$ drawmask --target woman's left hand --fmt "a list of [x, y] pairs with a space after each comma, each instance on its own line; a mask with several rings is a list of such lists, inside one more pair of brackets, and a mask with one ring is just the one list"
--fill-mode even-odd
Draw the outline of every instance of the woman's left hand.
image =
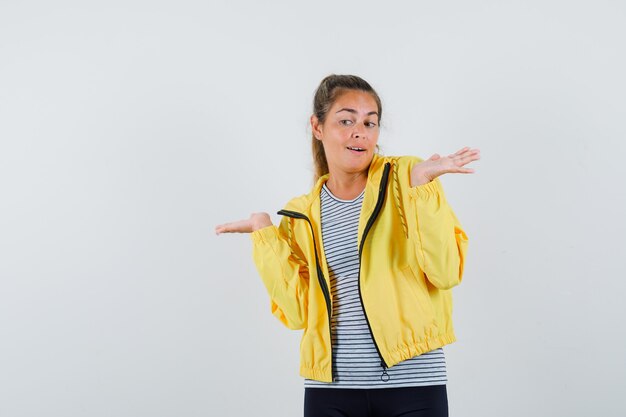
[[411, 186], [423, 185], [433, 180], [439, 176], [446, 173], [466, 173], [464, 174], [474, 173], [473, 168], [463, 168], [464, 166], [473, 161], [480, 159], [480, 149], [472, 149], [465, 147], [454, 153], [442, 158], [439, 154], [433, 154], [430, 158], [419, 163], [414, 166], [411, 173]]

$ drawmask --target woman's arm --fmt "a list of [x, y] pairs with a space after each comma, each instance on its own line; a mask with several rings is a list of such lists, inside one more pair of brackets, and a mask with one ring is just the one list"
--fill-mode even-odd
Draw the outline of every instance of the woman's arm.
[[295, 241], [291, 239], [292, 218], [284, 217], [278, 227], [272, 224], [270, 217], [267, 213], [253, 213], [249, 219], [224, 224], [216, 227], [216, 233], [249, 233], [253, 244], [253, 258], [258, 271], [269, 294], [272, 313], [287, 327], [291, 329], [300, 329], [305, 327], [307, 319], [309, 272], [305, 259]]
[[306, 327], [307, 319], [309, 279], [309, 268], [295, 241], [290, 239], [291, 234], [289, 230], [293, 219], [284, 216], [278, 228], [273, 225], [257, 230], [251, 234], [253, 245], [253, 257], [255, 264], [270, 297], [271, 312], [276, 317], [287, 327], [291, 329], [301, 329]]
[[429, 281], [436, 287], [443, 290], [449, 289], [459, 284], [462, 279], [468, 242], [468, 238], [452, 209], [447, 202], [439, 180], [435, 179], [429, 183], [409, 188], [409, 195], [411, 215], [416, 220], [417, 226], [416, 230], [417, 256], [419, 265]]
[[468, 242], [468, 238], [454, 212], [447, 202], [444, 192], [438, 177], [446, 173], [474, 173], [473, 169], [463, 167], [471, 162], [480, 159], [480, 150], [466, 147], [457, 152], [442, 158], [437, 153], [425, 161], [417, 158], [411, 169], [410, 187], [408, 192], [411, 217], [416, 220], [417, 259], [428, 280], [439, 289], [449, 289], [459, 284], [462, 279]]

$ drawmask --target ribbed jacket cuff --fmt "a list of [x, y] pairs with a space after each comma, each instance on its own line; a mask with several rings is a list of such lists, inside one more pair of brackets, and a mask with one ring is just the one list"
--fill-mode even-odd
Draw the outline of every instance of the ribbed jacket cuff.
[[427, 199], [431, 197], [435, 197], [443, 192], [440, 182], [436, 179], [424, 184], [418, 186], [410, 187], [408, 192], [410, 197], [416, 199], [418, 198]]
[[253, 243], [265, 243], [269, 242], [274, 241], [278, 238], [278, 227], [272, 224], [262, 228], [250, 233], [250, 237]]

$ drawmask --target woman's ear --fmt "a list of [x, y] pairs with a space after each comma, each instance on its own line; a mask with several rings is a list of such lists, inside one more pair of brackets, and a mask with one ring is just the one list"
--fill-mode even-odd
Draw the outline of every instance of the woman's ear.
[[310, 120], [312, 131], [313, 134], [316, 139], [321, 140], [322, 136], [322, 132], [321, 125], [316, 115], [311, 115]]

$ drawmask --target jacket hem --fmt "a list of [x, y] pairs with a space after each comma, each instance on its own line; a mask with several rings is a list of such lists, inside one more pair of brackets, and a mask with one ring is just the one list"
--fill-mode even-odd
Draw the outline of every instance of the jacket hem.
[[394, 366], [400, 362], [436, 349], [448, 344], [455, 342], [456, 340], [455, 334], [451, 332], [449, 333], [442, 334], [436, 337], [425, 340], [425, 341], [407, 345], [397, 347], [388, 351], [392, 361], [388, 362], [388, 367]]
[[[403, 361], [452, 343], [456, 341], [455, 333], [446, 333], [422, 342], [409, 345], [404, 345], [388, 351], [389, 355], [393, 360], [387, 364], [389, 368]], [[300, 366], [300, 375], [305, 378], [323, 382], [333, 383], [330, 369], [326, 368], [319, 368]]]
[[326, 368], [327, 369], [319, 368], [310, 368], [312, 367], [300, 366], [300, 375], [307, 379], [311, 379], [323, 382], [327, 382], [329, 383], [333, 382], [330, 369]]

